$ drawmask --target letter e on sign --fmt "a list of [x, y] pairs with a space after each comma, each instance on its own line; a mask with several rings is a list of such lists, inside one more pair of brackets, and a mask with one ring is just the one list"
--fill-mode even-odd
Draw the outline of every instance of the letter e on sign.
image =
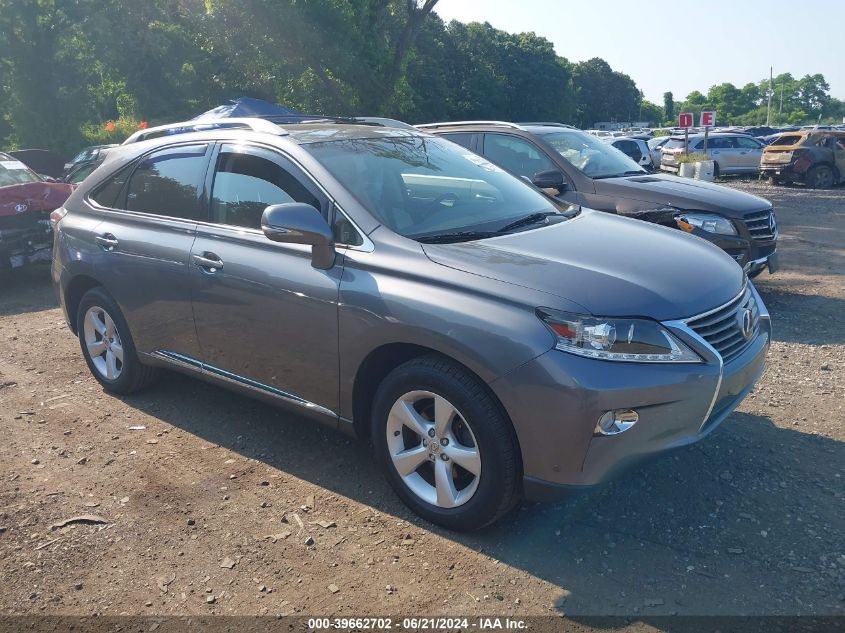
[[679, 116], [679, 127], [686, 128], [693, 127], [693, 113], [681, 113]]
[[700, 119], [702, 127], [710, 127], [715, 125], [716, 115], [716, 111], [702, 111]]

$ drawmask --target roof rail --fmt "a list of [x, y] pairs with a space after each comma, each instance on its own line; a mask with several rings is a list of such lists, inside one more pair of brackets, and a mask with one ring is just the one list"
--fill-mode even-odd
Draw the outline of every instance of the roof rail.
[[529, 122], [520, 122], [519, 125], [524, 126], [540, 126], [557, 127], [561, 127], [571, 129], [580, 129], [575, 126], [558, 122], [536, 121]]
[[419, 124], [414, 126], [421, 129], [430, 128], [449, 127], [467, 125], [484, 125], [504, 127], [515, 129], [522, 129], [521, 125], [509, 122], [490, 120], [471, 120], [467, 121], [461, 121], [443, 122], [423, 124]]
[[162, 136], [219, 129], [249, 129], [256, 132], [260, 132], [282, 136], [289, 135], [287, 131], [270, 121], [259, 118], [226, 118], [226, 119], [195, 121], [187, 121], [163, 125], [137, 131], [124, 141], [123, 145], [130, 144]]

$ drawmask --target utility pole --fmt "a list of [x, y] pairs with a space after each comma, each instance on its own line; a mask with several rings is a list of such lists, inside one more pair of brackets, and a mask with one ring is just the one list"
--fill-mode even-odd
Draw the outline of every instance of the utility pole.
[[782, 112], [783, 98], [784, 84], [784, 80], [782, 76], [781, 87], [780, 96], [780, 100], [778, 114], [778, 119], [780, 123], [782, 120]]
[[767, 116], [766, 122], [766, 126], [770, 126], [770, 116], [772, 95], [773, 89], [772, 90], [773, 76], [773, 67], [770, 67], [770, 80], [768, 93]]

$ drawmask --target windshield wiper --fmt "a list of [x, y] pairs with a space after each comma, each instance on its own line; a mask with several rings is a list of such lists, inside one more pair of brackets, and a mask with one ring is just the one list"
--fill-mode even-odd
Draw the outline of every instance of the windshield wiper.
[[561, 215], [557, 212], [553, 211], [551, 212], [541, 212], [533, 213], [518, 219], [502, 227], [497, 231], [500, 233], [504, 233], [517, 228], [537, 223], [546, 219], [547, 217], [555, 215]]
[[417, 242], [434, 244], [441, 243], [450, 243], [470, 241], [494, 237], [502, 234], [498, 231], [461, 231], [430, 235], [414, 238]]
[[613, 174], [594, 176], [593, 178], [594, 180], [620, 177], [632, 175], [645, 175], [650, 173], [644, 170], [631, 170], [620, 173]]

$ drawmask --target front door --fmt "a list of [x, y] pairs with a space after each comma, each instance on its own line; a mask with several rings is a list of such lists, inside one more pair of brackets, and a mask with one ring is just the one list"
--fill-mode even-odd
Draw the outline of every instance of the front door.
[[[538, 172], [554, 170], [561, 171], [559, 167], [539, 148], [525, 139], [512, 134], [498, 133], [485, 133], [483, 140], [483, 147], [481, 152], [488, 160], [514, 175], [530, 183]], [[577, 193], [569, 183], [566, 189], [558, 198], [568, 203], [577, 203]], [[565, 182], [569, 180], [564, 174]]]
[[834, 154], [836, 166], [839, 174], [839, 182], [845, 182], [845, 135], [839, 135], [836, 139]]
[[762, 144], [758, 141], [752, 138], [746, 137], [736, 137], [736, 143], [739, 154], [739, 161], [743, 169], [752, 172], [759, 170], [762, 153]]
[[325, 412], [337, 412], [338, 395], [338, 340], [337, 307], [339, 282], [342, 270], [340, 255], [334, 268], [323, 270], [312, 267], [310, 246], [274, 243], [265, 237], [260, 228], [261, 214], [267, 205], [296, 201], [311, 204], [327, 214], [328, 200], [309, 178], [277, 151], [247, 144], [222, 145], [217, 153], [211, 189], [208, 222], [199, 223], [192, 253], [193, 307], [205, 371], [269, 395]]

